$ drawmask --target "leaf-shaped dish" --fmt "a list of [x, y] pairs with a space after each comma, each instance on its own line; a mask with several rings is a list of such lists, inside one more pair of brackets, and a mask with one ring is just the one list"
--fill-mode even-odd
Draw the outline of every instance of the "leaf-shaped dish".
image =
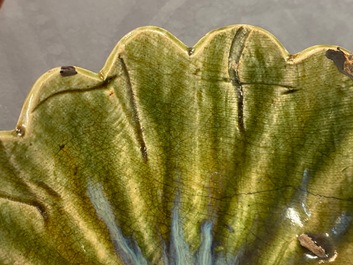
[[350, 77], [350, 55], [337, 47], [316, 46], [294, 55], [289, 54], [273, 36], [262, 29], [246, 25], [234, 25], [211, 32], [190, 49], [163, 29], [152, 27], [139, 28], [125, 36], [114, 49], [103, 68], [98, 74], [76, 67], [55, 68], [47, 72], [36, 82], [25, 103], [16, 130], [0, 132], [0, 260], [2, 264], [51, 264], [313, 264], [324, 261], [340, 264], [353, 264], [353, 233], [351, 227], [353, 207], [353, 138], [352, 81]]

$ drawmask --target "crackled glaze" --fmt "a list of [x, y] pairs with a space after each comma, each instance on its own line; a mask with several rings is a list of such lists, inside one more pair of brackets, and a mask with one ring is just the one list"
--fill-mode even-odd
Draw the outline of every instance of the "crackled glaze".
[[309, 258], [297, 238], [303, 234], [328, 235], [337, 254], [333, 264], [352, 264], [353, 236], [351, 227], [353, 207], [353, 138], [352, 79], [337, 68], [334, 62], [326, 57], [328, 49], [349, 54], [343, 48], [316, 46], [294, 55], [289, 54], [273, 36], [264, 30], [246, 25], [235, 25], [210, 32], [193, 47], [187, 47], [164, 29], [152, 27], [140, 28], [128, 34], [116, 46], [101, 71], [96, 73], [76, 67], [52, 69], [39, 78], [25, 102], [16, 130], [0, 132], [0, 263], [5, 264], [61, 264], [297, 264], [315, 264], [320, 260]]

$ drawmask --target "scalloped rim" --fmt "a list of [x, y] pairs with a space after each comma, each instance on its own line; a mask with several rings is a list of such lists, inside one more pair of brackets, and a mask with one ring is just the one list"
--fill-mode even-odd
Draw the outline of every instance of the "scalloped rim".
[[[190, 56], [195, 56], [202, 47], [207, 44], [208, 40], [221, 33], [231, 31], [242, 26], [258, 31], [265, 35], [269, 36], [274, 43], [278, 45], [283, 57], [289, 62], [287, 63], [295, 64], [324, 50], [338, 47], [334, 45], [317, 45], [309, 47], [295, 54], [290, 54], [275, 36], [270, 32], [259, 27], [245, 24], [235, 24], [232, 25], [216, 29], [205, 34], [193, 47], [189, 47], [170, 32], [162, 28], [154, 26], [146, 26], [140, 27], [126, 34], [116, 45], [108, 57], [102, 69], [97, 73], [75, 66], [79, 73], [93, 77], [103, 82], [109, 78], [114, 71], [115, 64], [114, 63], [118, 58], [119, 55], [124, 52], [125, 44], [131, 41], [139, 35], [141, 34], [156, 33], [162, 35], [166, 41], [172, 42], [176, 48], [187, 54], [190, 49], [194, 49], [196, 51]], [[45, 83], [49, 80], [58, 76], [60, 70], [60, 66], [55, 68], [51, 69], [38, 78], [38, 79], [34, 84], [27, 97], [22, 108], [15, 130], [4, 131], [0, 131], [0, 137], [14, 137], [23, 136], [20, 131], [28, 127], [30, 122], [30, 113], [40, 101], [40, 91]], [[341, 48], [344, 51], [350, 53], [347, 49]]]

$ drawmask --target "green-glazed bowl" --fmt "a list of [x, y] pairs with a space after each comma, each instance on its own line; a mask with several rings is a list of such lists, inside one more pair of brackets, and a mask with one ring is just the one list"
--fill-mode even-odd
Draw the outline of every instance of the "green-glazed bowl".
[[353, 91], [351, 56], [343, 49], [327, 46], [315, 46], [296, 54], [289, 54], [271, 34], [259, 28], [246, 25], [234, 25], [210, 32], [193, 47], [187, 47], [164, 29], [153, 27], [139, 28], [125, 36], [115, 47], [102, 70], [98, 74], [78, 67], [68, 66], [50, 70], [37, 80], [25, 103], [16, 130], [0, 132], [0, 264], [6, 264], [222, 264], [281, 265], [316, 264], [323, 262], [348, 265], [353, 263]]

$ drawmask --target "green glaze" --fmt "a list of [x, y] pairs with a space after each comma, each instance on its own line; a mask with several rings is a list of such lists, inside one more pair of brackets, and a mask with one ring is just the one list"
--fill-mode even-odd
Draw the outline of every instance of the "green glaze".
[[205, 222], [212, 224], [212, 255], [243, 264], [317, 264], [318, 260], [307, 257], [297, 238], [301, 233], [327, 234], [338, 254], [333, 264], [353, 264], [353, 230], [349, 229], [353, 214], [353, 80], [338, 70], [334, 63], [325, 56], [328, 46], [316, 46], [291, 56], [272, 35], [262, 29], [245, 25], [236, 25], [209, 32], [191, 50], [164, 29], [152, 27], [139, 28], [125, 36], [114, 49], [103, 68], [98, 74], [76, 67], [77, 74], [62, 77], [59, 67], [48, 71], [36, 82], [25, 103], [16, 130], [0, 132], [0, 264], [62, 264], [125, 264], [115, 247], [118, 229], [128, 241], [136, 243], [145, 260], [152, 264], [164, 264], [166, 255], [172, 260], [168, 247], [174, 239], [172, 230], [178, 222], [185, 248], [193, 255], [203, 248], [209, 248], [200, 229]]

